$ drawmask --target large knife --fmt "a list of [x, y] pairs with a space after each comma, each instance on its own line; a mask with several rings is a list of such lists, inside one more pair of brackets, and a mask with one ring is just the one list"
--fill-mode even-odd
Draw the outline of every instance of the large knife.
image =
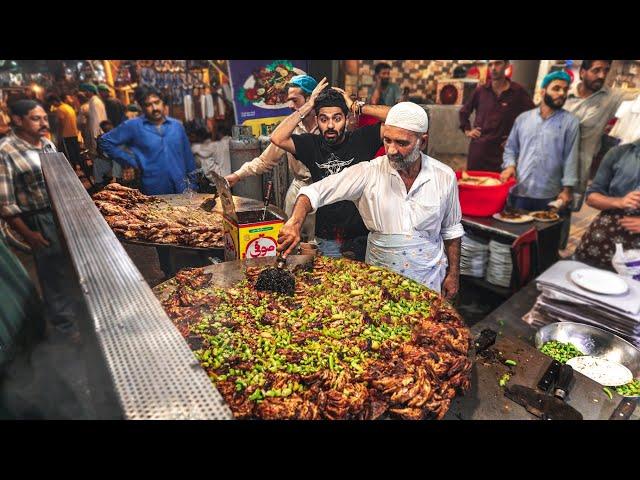
[[506, 397], [523, 406], [528, 411], [539, 418], [547, 420], [583, 420], [583, 415], [564, 401], [570, 390], [573, 377], [573, 369], [567, 365], [563, 365], [559, 373], [559, 377], [554, 390], [554, 395], [546, 395], [531, 388], [520, 385], [508, 386], [505, 390]]

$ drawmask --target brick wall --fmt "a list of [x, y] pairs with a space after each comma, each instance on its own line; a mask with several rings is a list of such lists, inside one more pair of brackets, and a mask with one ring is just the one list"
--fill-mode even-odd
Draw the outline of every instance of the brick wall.
[[345, 75], [345, 86], [347, 91], [351, 93], [357, 93], [358, 97], [365, 99], [368, 95], [368, 90], [374, 81], [375, 64], [382, 62], [392, 65], [391, 76], [393, 82], [399, 84], [401, 90], [408, 86], [410, 97], [417, 97], [434, 102], [438, 79], [452, 78], [454, 69], [459, 65], [464, 64], [468, 65], [471, 61], [467, 60], [359, 60], [358, 65], [358, 75]]

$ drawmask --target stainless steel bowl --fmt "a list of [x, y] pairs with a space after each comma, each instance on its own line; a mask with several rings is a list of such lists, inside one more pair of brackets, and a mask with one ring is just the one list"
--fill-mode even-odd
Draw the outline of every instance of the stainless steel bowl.
[[545, 326], [538, 330], [535, 337], [535, 344], [538, 349], [546, 342], [553, 340], [565, 343], [571, 343], [586, 355], [601, 357], [624, 365], [632, 372], [635, 378], [640, 378], [640, 350], [628, 342], [612, 333], [596, 327], [574, 322], [557, 322]]

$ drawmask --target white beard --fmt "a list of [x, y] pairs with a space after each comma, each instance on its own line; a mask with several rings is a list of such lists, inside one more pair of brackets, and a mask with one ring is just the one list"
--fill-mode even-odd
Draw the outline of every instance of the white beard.
[[398, 171], [406, 171], [417, 159], [421, 157], [420, 143], [418, 142], [411, 153], [401, 160], [393, 160], [388, 157], [391, 167]]

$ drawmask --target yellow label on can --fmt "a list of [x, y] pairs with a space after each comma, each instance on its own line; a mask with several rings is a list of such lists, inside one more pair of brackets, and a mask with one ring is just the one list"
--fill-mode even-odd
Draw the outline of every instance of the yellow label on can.
[[269, 256], [276, 256], [277, 238], [284, 221], [279, 219], [270, 221], [239, 225], [239, 226], [225, 217], [223, 222], [225, 230], [225, 260], [259, 258]]

